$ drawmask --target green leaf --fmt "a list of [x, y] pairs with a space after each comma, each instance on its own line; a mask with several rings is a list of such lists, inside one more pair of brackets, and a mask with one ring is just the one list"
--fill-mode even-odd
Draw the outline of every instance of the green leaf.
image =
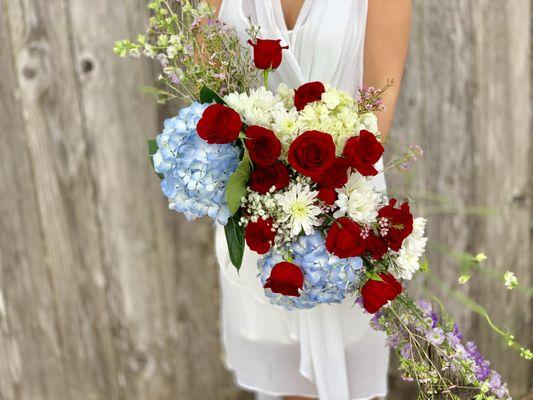
[[148, 145], [148, 147], [149, 155], [152, 156], [157, 152], [158, 148], [157, 142], [155, 139], [151, 139], [147, 141]]
[[246, 194], [247, 183], [251, 172], [251, 165], [249, 157], [245, 153], [245, 155], [234, 172], [230, 177], [227, 185], [225, 194], [228, 207], [231, 213], [234, 214], [238, 211], [241, 205], [241, 200]]
[[429, 270], [429, 265], [427, 259], [425, 259], [421, 262], [420, 266], [420, 270], [423, 272], [428, 272]]
[[216, 93], [212, 90], [205, 86], [204, 85], [200, 91], [200, 102], [203, 103], [211, 103], [214, 101], [220, 104], [225, 104], [224, 100]]
[[367, 277], [371, 280], [379, 281], [383, 281], [383, 279], [375, 272], [367, 271], [366, 274]]
[[168, 100], [172, 98], [172, 94], [164, 90], [154, 86], [141, 86], [140, 88], [140, 92], [144, 94], [148, 94], [149, 95], [154, 96], [159, 104], [165, 104]]
[[244, 228], [238, 224], [241, 216], [239, 211], [229, 219], [225, 227], [225, 231], [228, 248], [231, 261], [234, 266], [239, 270], [241, 266], [244, 252], [245, 244]]
[[[148, 151], [152, 168], [154, 168], [153, 159], [153, 155], [158, 151], [158, 147], [157, 143], [155, 139], [151, 139], [147, 141], [148, 145]], [[162, 179], [165, 177], [162, 174], [158, 173], [156, 173], [159, 178]]]

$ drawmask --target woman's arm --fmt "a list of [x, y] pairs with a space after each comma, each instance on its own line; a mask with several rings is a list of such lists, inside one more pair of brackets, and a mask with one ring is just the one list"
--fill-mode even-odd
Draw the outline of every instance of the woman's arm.
[[218, 16], [220, 9], [220, 5], [221, 7], [222, 0], [207, 0], [207, 2], [213, 6], [215, 10], [215, 16]]
[[393, 87], [388, 89], [384, 99], [385, 111], [378, 113], [379, 127], [386, 139], [392, 122], [396, 103], [399, 93], [407, 51], [410, 31], [412, 4], [412, 0], [369, 0], [365, 44], [364, 71], [364, 86], [383, 87], [388, 79], [393, 79], [395, 83]]

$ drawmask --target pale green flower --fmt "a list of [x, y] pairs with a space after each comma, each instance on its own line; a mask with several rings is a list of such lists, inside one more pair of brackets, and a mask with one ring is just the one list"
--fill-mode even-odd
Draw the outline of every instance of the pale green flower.
[[483, 253], [478, 253], [475, 257], [475, 261], [479, 263], [480, 263], [486, 260], [487, 258], [487, 256]]
[[510, 271], [507, 271], [504, 275], [504, 283], [507, 288], [507, 289], [511, 290], [517, 287], [518, 285], [518, 280], [514, 273]]

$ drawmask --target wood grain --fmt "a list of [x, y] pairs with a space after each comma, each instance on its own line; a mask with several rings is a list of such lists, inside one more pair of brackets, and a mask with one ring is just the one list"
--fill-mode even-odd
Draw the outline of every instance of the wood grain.
[[[433, 244], [428, 257], [438, 283], [423, 278], [411, 284], [412, 293], [445, 295], [447, 287], [460, 290], [487, 307], [495, 322], [510, 328], [525, 345], [531, 346], [532, 335], [531, 300], [521, 292], [510, 292], [503, 287], [501, 277], [506, 270], [514, 271], [524, 285], [531, 285], [531, 226], [532, 217], [530, 169], [531, 131], [531, 1], [497, 2], [460, 0], [445, 2], [421, 0], [415, 3], [416, 15], [407, 69], [395, 122], [393, 149], [398, 152], [410, 143], [421, 144], [425, 151], [423, 158], [408, 177], [390, 176], [389, 184], [418, 198], [418, 210], [429, 217], [429, 236]], [[481, 317], [475, 316], [464, 305], [448, 298], [446, 305], [451, 314], [457, 318], [467, 338], [478, 343], [482, 351], [510, 384], [516, 397], [532, 390], [533, 378], [530, 364], [508, 350]], [[487, 253], [488, 259], [484, 266], [500, 274], [499, 282], [475, 272], [468, 286], [460, 287], [455, 280], [462, 273], [452, 252]]]
[[[0, 400], [90, 400], [251, 399], [251, 395], [235, 389], [231, 375], [222, 368], [218, 322], [219, 300], [212, 225], [207, 221], [190, 223], [168, 210], [146, 156], [146, 138], [156, 136], [162, 120], [174, 111], [170, 108], [157, 108], [153, 99], [139, 93], [140, 85], [153, 85], [158, 68], [144, 60], [121, 60], [112, 54], [113, 41], [142, 32], [147, 21], [146, 0], [105, 1], [61, 0], [0, 0], [0, 22], [0, 184]], [[429, 217], [429, 233], [433, 241], [461, 251], [488, 253], [487, 266], [499, 271], [513, 270], [523, 284], [531, 284], [533, 158], [531, 154], [531, 1], [461, 0], [417, 0], [409, 59], [393, 133], [393, 152], [410, 143], [420, 143], [427, 153], [410, 176], [389, 176], [391, 192], [407, 191], [418, 199], [418, 209]], [[532, 368], [507, 351], [479, 318], [451, 299], [445, 305], [459, 319], [467, 337], [476, 341], [519, 396], [533, 390]], [[475, 273], [469, 286], [460, 288], [488, 307], [498, 323], [508, 324], [526, 344], [532, 340], [531, 300], [519, 293], [506, 291], [501, 284]], [[457, 287], [458, 268], [447, 252], [431, 251], [430, 262], [442, 284], [437, 288], [423, 277], [411, 285], [412, 292], [426, 295], [424, 288], [443, 293], [443, 286]], [[413, 399], [414, 394], [392, 374], [390, 399]], [[496, 211], [490, 218], [472, 213], [470, 205], [493, 207]]]

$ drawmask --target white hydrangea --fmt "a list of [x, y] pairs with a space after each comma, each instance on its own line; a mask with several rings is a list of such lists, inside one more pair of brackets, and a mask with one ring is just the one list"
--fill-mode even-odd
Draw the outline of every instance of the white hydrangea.
[[301, 132], [308, 130], [317, 130], [329, 133], [332, 136], [336, 146], [337, 155], [341, 155], [345, 144], [348, 138], [358, 134], [360, 125], [363, 126], [359, 116], [355, 100], [346, 92], [326, 86], [326, 92], [322, 94], [321, 100], [307, 105], [300, 113], [297, 124]]
[[286, 109], [291, 110], [294, 106], [294, 90], [289, 88], [285, 83], [279, 83], [278, 87], [276, 92], [282, 101]]
[[379, 134], [378, 124], [378, 120], [376, 114], [372, 112], [368, 113], [361, 114], [357, 122], [358, 127], [358, 131], [362, 130], [366, 130], [371, 132], [375, 134]]
[[382, 202], [382, 196], [376, 190], [369, 179], [354, 171], [352, 171], [349, 176], [347, 183], [341, 188], [336, 190], [338, 194], [338, 198], [334, 204], [339, 208], [334, 214], [335, 218], [347, 216], [361, 224], [365, 224], [374, 222], [378, 213], [378, 208]]
[[282, 157], [285, 158], [290, 145], [299, 134], [300, 132], [297, 123], [298, 117], [298, 113], [294, 107], [288, 111], [283, 107], [276, 106], [272, 111], [273, 122], [271, 128], [275, 133], [282, 145]]
[[428, 240], [424, 236], [426, 222], [426, 218], [415, 218], [413, 224], [413, 231], [404, 241], [396, 259], [396, 263], [399, 269], [396, 273], [397, 277], [402, 279], [411, 280], [414, 274], [420, 267], [420, 259], [424, 253], [427, 241]]
[[290, 235], [293, 237], [299, 235], [303, 229], [307, 236], [313, 234], [316, 226], [320, 226], [321, 222], [318, 218], [322, 211], [317, 202], [318, 191], [312, 191], [309, 185], [301, 184], [299, 182], [291, 185], [287, 191], [281, 194], [277, 194], [275, 198], [283, 211], [284, 216], [281, 222], [289, 224], [290, 230]]

